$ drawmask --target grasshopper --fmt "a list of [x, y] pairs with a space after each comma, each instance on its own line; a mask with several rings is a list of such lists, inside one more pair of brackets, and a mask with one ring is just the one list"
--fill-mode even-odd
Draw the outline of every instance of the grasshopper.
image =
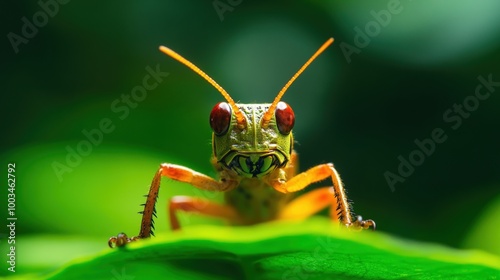
[[[288, 88], [296, 79], [334, 40], [330, 37], [290, 79], [277, 95], [271, 104], [243, 104], [235, 103], [228, 93], [215, 81], [191, 62], [167, 47], [160, 46], [160, 51], [183, 64], [201, 76], [220, 92], [227, 102], [216, 103], [210, 114], [210, 125], [212, 129], [212, 153], [211, 162], [219, 176], [218, 180], [183, 166], [167, 163], [161, 164], [152, 181], [142, 213], [142, 220], [139, 235], [129, 238], [124, 232], [112, 237], [107, 241], [110, 247], [122, 246], [133, 241], [150, 237], [153, 233], [156, 214], [155, 206], [158, 196], [161, 178], [165, 177], [178, 181], [187, 183], [202, 190], [224, 192], [225, 204], [221, 205], [204, 199], [182, 196], [173, 196], [169, 203], [169, 211], [171, 230], [180, 230], [180, 224], [176, 215], [176, 211], [185, 211], [224, 219], [235, 225], [249, 225], [273, 220], [294, 219], [305, 219], [330, 205], [329, 215], [333, 221], [338, 221], [348, 228], [361, 229], [375, 228], [375, 222], [371, 220], [364, 220], [359, 216], [353, 217], [341, 179], [333, 164], [329, 163], [318, 165], [298, 174], [298, 155], [293, 149], [294, 141], [292, 131], [295, 121], [294, 112], [288, 104], [280, 100]], [[318, 188], [294, 199], [292, 194], [324, 179], [331, 179], [333, 186]]]

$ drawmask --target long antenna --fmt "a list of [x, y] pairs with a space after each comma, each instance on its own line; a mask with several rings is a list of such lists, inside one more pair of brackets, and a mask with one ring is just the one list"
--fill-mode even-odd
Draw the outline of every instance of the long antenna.
[[267, 127], [270, 121], [281, 98], [289, 87], [304, 70], [328, 47], [334, 42], [334, 38], [329, 38], [309, 59], [292, 77], [285, 85], [280, 91], [269, 108], [265, 113], [262, 118], [261, 125], [263, 128]]
[[219, 91], [230, 105], [236, 117], [237, 123], [238, 128], [243, 129], [246, 127], [246, 120], [244, 116], [234, 101], [226, 91], [216, 82], [212, 78], [199, 68], [188, 60], [183, 57], [174, 51], [164, 46], [160, 46], [159, 49], [160, 51], [180, 62], [198, 74], [207, 81], [215, 88]]

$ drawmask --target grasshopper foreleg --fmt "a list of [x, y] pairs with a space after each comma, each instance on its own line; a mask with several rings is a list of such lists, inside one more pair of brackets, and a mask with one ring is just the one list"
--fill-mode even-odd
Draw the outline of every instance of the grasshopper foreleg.
[[323, 164], [313, 167], [306, 171], [298, 174], [287, 181], [280, 177], [278, 172], [275, 176], [271, 176], [268, 181], [271, 186], [282, 193], [287, 193], [299, 191], [314, 183], [330, 178], [333, 183], [333, 187], [318, 189], [306, 194], [302, 197], [297, 198], [284, 208], [279, 217], [284, 219], [293, 217], [298, 218], [308, 216], [330, 205], [331, 209], [330, 214], [333, 220], [338, 220], [343, 224], [348, 227], [359, 229], [375, 228], [375, 222], [371, 220], [363, 220], [359, 215], [353, 220], [351, 212], [351, 207], [349, 203], [342, 183], [339, 174], [331, 163]]
[[[139, 214], [142, 214], [142, 219], [140, 231], [138, 235], [129, 239], [126, 234], [122, 233], [112, 237], [109, 239], [108, 244], [111, 247], [121, 246], [139, 239], [143, 239], [153, 235], [154, 225], [153, 215], [156, 218], [156, 211], [155, 207], [159, 191], [161, 179], [162, 176], [182, 182], [188, 183], [202, 190], [215, 191], [227, 191], [233, 189], [239, 184], [239, 180], [233, 175], [227, 172], [220, 172], [221, 179], [218, 181], [208, 176], [185, 167], [178, 165], [165, 163], [161, 164], [152, 181], [150, 189], [145, 203], [144, 204], [144, 210]], [[178, 207], [182, 208], [183, 204], [187, 209], [189, 205], [180, 203]], [[172, 228], [174, 228], [176, 219], [170, 223], [172, 223]], [[174, 200], [174, 209], [176, 204]], [[214, 207], [206, 209], [215, 209]], [[227, 212], [227, 215], [232, 215]]]

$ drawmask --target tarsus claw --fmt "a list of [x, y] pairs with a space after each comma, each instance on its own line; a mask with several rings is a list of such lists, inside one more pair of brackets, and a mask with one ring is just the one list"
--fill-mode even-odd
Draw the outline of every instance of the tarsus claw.
[[372, 230], [375, 230], [376, 228], [376, 223], [372, 220], [363, 220], [361, 216], [358, 215], [356, 218], [356, 221], [347, 226], [352, 227], [353, 227], [356, 229], [367, 229], [372, 228]]
[[124, 233], [120, 233], [116, 235], [118, 236], [112, 236], [108, 241], [108, 245], [110, 248], [121, 247], [125, 246], [126, 244], [134, 241], [138, 239], [138, 237], [127, 238], [129, 237]]

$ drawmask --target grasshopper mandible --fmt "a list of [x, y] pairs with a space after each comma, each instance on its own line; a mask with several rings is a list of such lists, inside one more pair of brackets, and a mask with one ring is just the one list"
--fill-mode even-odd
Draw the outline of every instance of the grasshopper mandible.
[[[155, 206], [162, 176], [189, 184], [202, 190], [226, 192], [224, 197], [226, 204], [222, 205], [199, 198], [180, 196], [173, 196], [169, 203], [170, 224], [173, 231], [181, 228], [175, 211], [186, 211], [224, 219], [232, 224], [249, 225], [273, 220], [290, 219], [302, 219], [312, 215], [329, 206], [331, 219], [339, 222], [349, 228], [362, 229], [375, 228], [375, 222], [371, 220], [363, 220], [360, 216], [352, 217], [351, 206], [348, 201], [339, 175], [332, 163], [322, 164], [313, 167], [297, 175], [298, 155], [293, 149], [294, 142], [292, 132], [295, 120], [292, 108], [280, 99], [295, 80], [334, 40], [330, 38], [320, 47], [286, 84], [271, 104], [237, 104], [223, 88], [204, 72], [192, 63], [169, 48], [161, 46], [159, 50], [183, 64], [201, 76], [219, 91], [226, 100], [215, 105], [210, 114], [210, 125], [212, 129], [212, 146], [213, 152], [211, 161], [219, 176], [218, 180], [183, 166], [167, 163], [161, 164], [152, 181], [142, 213], [141, 227], [138, 236], [130, 237], [123, 233], [111, 237], [108, 242], [109, 247], [121, 246], [139, 239], [147, 238], [153, 235], [154, 223], [153, 218], [156, 214]], [[299, 191], [312, 184], [330, 178], [333, 186], [319, 188], [296, 198], [291, 197], [292, 193]]]

